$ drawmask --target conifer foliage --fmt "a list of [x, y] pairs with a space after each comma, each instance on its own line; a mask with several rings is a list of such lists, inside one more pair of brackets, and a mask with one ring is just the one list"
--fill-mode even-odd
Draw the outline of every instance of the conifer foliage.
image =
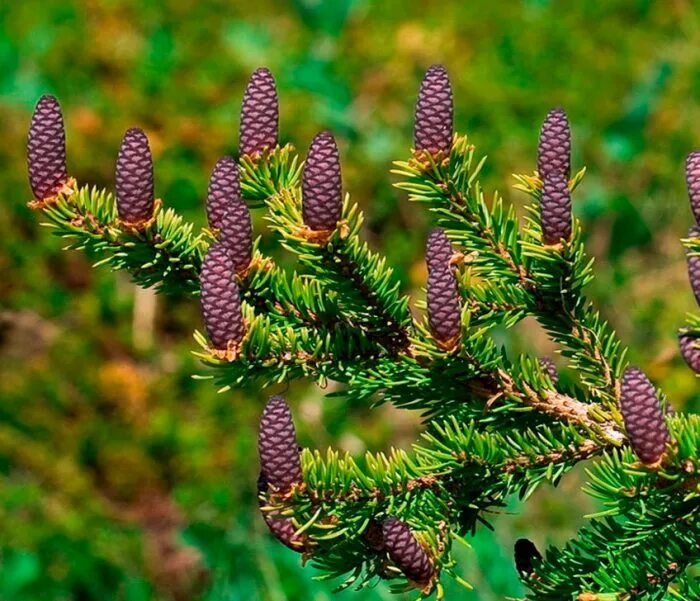
[[[625, 347], [584, 294], [593, 274], [572, 200], [585, 170], [571, 171], [571, 128], [563, 109], [551, 110], [540, 131], [536, 172], [516, 176], [516, 188], [531, 197], [527, 218], [522, 222], [497, 194], [487, 197], [478, 180], [483, 161], [465, 135], [453, 132], [453, 97], [447, 70], [437, 64], [427, 71], [417, 96], [413, 152], [395, 164], [396, 186], [429, 212], [436, 224], [426, 242], [427, 288], [414, 314], [393, 269], [361, 238], [362, 212], [343, 191], [338, 148], [332, 134], [324, 132], [314, 138], [304, 163], [292, 145], [279, 146], [277, 89], [270, 71], [259, 68], [251, 77], [242, 102], [239, 160], [224, 158], [214, 167], [206, 197], [207, 228], [197, 228], [154, 197], [153, 164], [146, 135], [136, 128], [126, 132], [117, 160], [116, 195], [67, 180], [62, 117], [56, 99], [42, 97], [32, 118], [27, 154], [34, 209], [41, 211], [55, 233], [112, 268], [128, 272], [136, 283], [162, 293], [195, 297], [201, 303], [205, 334], [196, 333], [203, 370], [223, 390], [243, 384], [262, 387], [300, 377], [323, 383], [333, 378], [347, 400], [383, 402], [422, 413], [426, 429], [412, 448], [356, 457], [330, 449], [324, 452], [298, 446], [291, 405], [274, 395], [262, 411], [258, 436], [260, 511], [273, 536], [346, 588], [391, 579], [394, 591], [413, 589], [419, 597], [442, 597], [445, 576], [465, 584], [451, 550], [453, 541], [467, 537], [515, 494], [525, 501], [542, 482], [557, 485], [575, 464], [590, 459], [588, 492], [605, 506], [567, 545], [541, 553], [526, 538], [515, 542], [514, 566], [533, 600], [690, 599], [700, 590], [689, 568], [700, 563], [699, 418], [675, 414], [644, 372], [627, 364]], [[527, 316], [538, 320], [557, 347], [561, 368], [578, 376], [561, 384], [553, 360], [509, 353], [499, 347], [493, 330], [511, 328]], [[254, 243], [250, 210], [264, 207], [269, 227], [298, 262], [297, 270], [282, 269]], [[692, 371], [700, 369], [700, 317], [691, 316], [679, 333], [679, 350]], [[691, 287], [700, 300], [700, 238], [694, 228], [685, 240]], [[689, 196], [696, 219], [700, 200], [700, 164], [694, 152], [685, 165]]]

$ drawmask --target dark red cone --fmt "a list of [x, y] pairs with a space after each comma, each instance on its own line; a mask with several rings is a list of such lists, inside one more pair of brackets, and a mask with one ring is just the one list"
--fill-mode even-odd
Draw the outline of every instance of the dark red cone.
[[291, 412], [285, 400], [279, 396], [273, 396], [269, 400], [263, 412], [260, 423], [258, 439], [258, 446], [261, 469], [269, 483], [274, 487], [280, 490], [285, 490], [302, 481], [301, 465], [298, 445]]
[[452, 146], [453, 136], [453, 97], [451, 85], [446, 69], [441, 65], [433, 65], [427, 71], [422, 81], [415, 110], [414, 147], [415, 151], [428, 151], [434, 156], [440, 154], [449, 155]]
[[534, 573], [533, 564], [542, 558], [541, 554], [530, 540], [522, 538], [516, 541], [514, 548], [514, 557], [516, 568], [521, 577], [527, 578]]
[[700, 339], [694, 336], [681, 332], [678, 337], [681, 354], [688, 366], [696, 373], [700, 374]]
[[278, 142], [279, 113], [278, 98], [275, 80], [268, 68], [258, 68], [251, 76], [247, 85], [242, 103], [239, 142], [239, 151], [241, 155], [257, 156], [266, 149], [270, 150], [277, 146]]
[[434, 338], [447, 347], [452, 347], [458, 342], [461, 330], [461, 304], [456, 275], [453, 269], [448, 265], [438, 265], [429, 270], [427, 290], [427, 305], [429, 325]]
[[41, 97], [36, 106], [32, 117], [28, 136], [27, 153], [27, 158], [30, 184], [35, 198], [41, 200], [54, 196], [68, 180], [66, 161], [66, 150], [64, 122], [60, 106], [56, 98], [50, 95], [46, 95]]
[[382, 529], [384, 544], [391, 560], [403, 573], [409, 579], [417, 583], [424, 584], [429, 582], [434, 574], [434, 570], [429, 557], [413, 535], [408, 525], [395, 517], [389, 517], [383, 522]]
[[242, 202], [240, 189], [238, 165], [233, 158], [226, 156], [218, 160], [211, 174], [209, 182], [206, 207], [209, 226], [216, 229], [221, 229], [224, 216], [233, 203]]
[[691, 208], [697, 224], [700, 225], [700, 152], [696, 151], [689, 154], [686, 160], [685, 170], [687, 187]]
[[125, 223], [137, 225], [149, 220], [153, 217], [154, 203], [154, 186], [153, 163], [148, 138], [140, 128], [130, 128], [124, 135], [119, 152], [116, 168], [117, 207], [120, 219]]
[[201, 290], [201, 301], [206, 329], [212, 347], [218, 350], [227, 350], [231, 344], [238, 344], [246, 333], [241, 310], [241, 301], [238, 287], [234, 279], [235, 268], [227, 249], [219, 243], [210, 247], [204, 260], [200, 276]]
[[567, 116], [563, 109], [556, 108], [549, 111], [541, 128], [538, 147], [538, 171], [540, 178], [544, 180], [548, 176], [555, 174], [570, 178], [571, 131]]
[[559, 378], [555, 363], [550, 357], [542, 357], [538, 360], [542, 369], [547, 372], [553, 385], [557, 385]]
[[246, 204], [242, 201], [237, 201], [232, 204], [223, 218], [220, 235], [221, 243], [228, 249], [230, 257], [233, 261], [236, 273], [240, 273], [246, 270], [250, 264], [252, 256], [252, 228], [250, 212]]
[[439, 228], [434, 228], [431, 232], [428, 238], [426, 246], [426, 261], [429, 271], [436, 268], [449, 266], [454, 253], [452, 246], [444, 231]]
[[312, 141], [303, 170], [302, 181], [302, 207], [304, 223], [311, 229], [316, 231], [333, 230], [341, 217], [342, 207], [342, 182], [339, 153], [334, 137], [330, 132], [320, 132]]
[[571, 235], [572, 228], [571, 197], [566, 176], [554, 173], [545, 177], [540, 204], [540, 209], [543, 240], [546, 244], [556, 244], [562, 240], [568, 240]]
[[621, 385], [621, 410], [632, 448], [641, 461], [646, 464], [652, 464], [658, 461], [664, 453], [669, 436], [662, 409], [655, 389], [644, 373], [637, 367], [628, 367], [624, 372]]
[[[700, 305], [700, 253], [687, 249], [686, 252], [688, 272], [689, 282], [697, 303]], [[690, 230], [688, 236], [690, 238], [696, 238], [700, 237], [700, 229], [694, 226]]]

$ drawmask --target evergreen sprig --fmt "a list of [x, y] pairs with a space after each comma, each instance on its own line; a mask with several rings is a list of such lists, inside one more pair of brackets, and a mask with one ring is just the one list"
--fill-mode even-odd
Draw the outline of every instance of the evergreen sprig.
[[[245, 96], [240, 159], [226, 159], [225, 183], [237, 181], [231, 168], [239, 168], [240, 193], [220, 194], [209, 205], [212, 229], [198, 229], [153, 197], [150, 154], [140, 134], [119, 160], [122, 213], [136, 190], [147, 207], [135, 222], [121, 219], [112, 193], [78, 185], [65, 173], [63, 129], [57, 102], [42, 100], [33, 118], [28, 155], [32, 186], [42, 194], [30, 206], [44, 212], [54, 232], [101, 264], [129, 272], [136, 284], [168, 294], [202, 296], [207, 337], [196, 331], [197, 355], [221, 390], [255, 382], [262, 387], [299, 378], [342, 383], [334, 395], [371, 404], [385, 403], [422, 412], [424, 431], [411, 449], [367, 454], [361, 460], [334, 450], [298, 449], [290, 408], [279, 396], [270, 400], [261, 420], [259, 506], [273, 536], [308, 559], [342, 588], [370, 586], [380, 579], [392, 580], [392, 590], [416, 589], [420, 597], [442, 596], [441, 576], [446, 573], [466, 585], [451, 553], [453, 542], [465, 540], [514, 494], [525, 502], [543, 481], [555, 485], [579, 462], [589, 460], [587, 492], [603, 505], [571, 542], [542, 556], [528, 541], [516, 545], [517, 568], [533, 599], [575, 599], [582, 601], [697, 598], [700, 587], [686, 569], [699, 562], [700, 419], [676, 414], [639, 369], [627, 367], [626, 349], [583, 291], [594, 275], [575, 213], [575, 193], [586, 171], [571, 172], [571, 128], [563, 109], [551, 110], [541, 130], [535, 174], [516, 176], [516, 188], [532, 197], [524, 223], [497, 193], [487, 195], [478, 180], [484, 161], [465, 135], [453, 132], [453, 98], [446, 69], [433, 65], [425, 77], [416, 107], [415, 146], [409, 160], [395, 162], [396, 186], [432, 213], [439, 228], [429, 238], [427, 291], [414, 305], [427, 315], [412, 315], [403, 287], [386, 260], [362, 239], [363, 214], [342, 190], [339, 155], [332, 134], [320, 133], [312, 143], [306, 167], [291, 145], [278, 147], [278, 100], [273, 77], [265, 68], [254, 72]], [[578, 378], [577, 385], [561, 387], [553, 361], [527, 355], [509, 356], [491, 336], [495, 327], [511, 328], [527, 316], [538, 319]], [[295, 270], [282, 269], [251, 239], [249, 215], [239, 196], [253, 209], [263, 208], [269, 228], [298, 262]], [[695, 372], [700, 364], [700, 315], [691, 315], [679, 336], [680, 351]], [[688, 251], [690, 284], [700, 299], [700, 236], [694, 228], [683, 242]], [[687, 177], [692, 208], [698, 207], [697, 156], [690, 155]]]

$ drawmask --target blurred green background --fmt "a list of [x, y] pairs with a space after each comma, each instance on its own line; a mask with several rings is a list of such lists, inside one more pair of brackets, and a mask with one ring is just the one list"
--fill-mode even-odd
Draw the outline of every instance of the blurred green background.
[[[158, 196], [201, 225], [208, 172], [220, 154], [236, 152], [239, 104], [249, 72], [264, 64], [276, 74], [281, 100], [281, 137], [304, 149], [316, 131], [327, 126], [339, 135], [346, 186], [366, 209], [368, 241], [388, 254], [411, 293], [418, 294], [425, 277], [421, 257], [428, 217], [391, 186], [390, 161], [406, 157], [412, 141], [412, 111], [422, 72], [435, 61], [449, 68], [455, 92], [457, 125], [489, 157], [483, 181], [521, 207], [526, 199], [512, 189], [512, 173], [533, 171], [538, 128], [548, 108], [563, 104], [573, 124], [574, 166], [588, 165], [588, 175], [575, 196], [575, 213], [584, 220], [598, 276], [589, 292], [632, 350], [630, 355], [664, 388], [677, 408], [695, 410], [700, 400], [695, 380], [678, 357], [674, 333], [693, 306], [679, 240], [691, 223], [682, 176], [684, 155], [700, 143], [700, 20], [693, 0], [616, 0], [570, 3], [548, 0], [509, 2], [377, 2], [346, 0], [237, 3], [209, 0], [25, 0], [0, 3], [0, 532], [0, 600], [145, 600], [331, 599], [333, 584], [313, 582], [314, 569], [301, 567], [298, 556], [272, 541], [257, 513], [254, 492], [256, 423], [266, 392], [253, 389], [217, 394], [211, 383], [190, 378], [201, 370], [192, 356], [192, 329], [201, 327], [197, 304], [137, 291], [124, 275], [93, 268], [80, 253], [61, 253], [62, 241], [48, 235], [24, 204], [30, 197], [23, 155], [30, 112], [41, 93], [53, 93], [62, 101], [67, 124], [70, 172], [81, 182], [111, 187], [116, 153], [123, 130], [135, 124], [146, 128], [154, 150]], [[556, 493], [541, 489], [528, 505], [492, 515], [496, 530], [481, 529], [460, 557], [460, 572], [476, 586], [476, 593], [448, 585], [448, 599], [494, 600], [521, 593], [510, 558], [513, 540], [526, 534], [541, 546], [564, 541], [595, 505], [581, 494], [582, 470], [575, 471]], [[372, 411], [321, 399], [324, 391], [300, 383], [288, 388], [303, 445], [336, 446], [358, 453], [411, 443], [420, 427], [418, 416], [385, 408]], [[541, 331], [529, 321], [503, 340], [515, 349], [541, 354], [554, 352]], [[385, 586], [357, 593], [345, 592], [334, 599], [390, 599]]]

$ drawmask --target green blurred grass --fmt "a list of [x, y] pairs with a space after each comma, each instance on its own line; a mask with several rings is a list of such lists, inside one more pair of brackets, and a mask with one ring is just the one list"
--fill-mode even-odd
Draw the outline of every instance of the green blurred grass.
[[[632, 349], [631, 354], [667, 392], [677, 407], [696, 409], [699, 399], [695, 382], [676, 355], [675, 331], [693, 305], [686, 283], [680, 238], [690, 222], [682, 179], [683, 156], [700, 141], [700, 20], [693, 2], [614, 1], [576, 4], [542, 0], [505, 3], [375, 3], [350, 0], [240, 3], [184, 0], [28, 0], [0, 5], [0, 197], [0, 599], [164, 599], [327, 599], [332, 586], [315, 584], [294, 555], [270, 541], [254, 512], [255, 425], [263, 397], [256, 389], [218, 395], [209, 384], [189, 378], [198, 368], [190, 353], [192, 327], [201, 327], [196, 304], [161, 298], [147, 328], [135, 327], [134, 316], [148, 310], [153, 299], [136, 293], [124, 276], [92, 269], [83, 256], [60, 252], [61, 242], [46, 235], [24, 204], [29, 197], [23, 156], [29, 113], [41, 93], [57, 94], [67, 118], [70, 171], [81, 181], [110, 187], [121, 132], [133, 124], [147, 129], [155, 154], [158, 194], [199, 224], [204, 220], [202, 205], [209, 171], [220, 154], [236, 151], [239, 102], [249, 72], [263, 64], [276, 73], [281, 97], [282, 138], [303, 149], [317, 130], [329, 126], [339, 135], [346, 186], [367, 210], [367, 239], [388, 254], [410, 291], [417, 293], [424, 277], [420, 259], [428, 218], [391, 187], [390, 164], [409, 152], [414, 98], [422, 71], [433, 61], [447, 64], [455, 88], [457, 124], [489, 158], [484, 181], [521, 207], [524, 198], [512, 192], [510, 173], [532, 171], [537, 132], [544, 113], [553, 105], [565, 105], [574, 127], [574, 165], [588, 165], [588, 175], [575, 200], [575, 211], [585, 222], [599, 277], [590, 292]], [[543, 490], [522, 513], [493, 516], [497, 531], [479, 530], [460, 567], [479, 592], [450, 591], [448, 598], [501, 599], [520, 591], [510, 560], [510, 545], [520, 535], [558, 544], [574, 531], [590, 502], [577, 493], [581, 477], [571, 474], [561, 495]], [[299, 384], [289, 389], [304, 445], [340, 445], [355, 452], [411, 443], [418, 427], [415, 416], [321, 401], [322, 391]], [[513, 348], [541, 353], [552, 351], [541, 331], [530, 323], [503, 341]], [[387, 599], [385, 587], [354, 598]]]

